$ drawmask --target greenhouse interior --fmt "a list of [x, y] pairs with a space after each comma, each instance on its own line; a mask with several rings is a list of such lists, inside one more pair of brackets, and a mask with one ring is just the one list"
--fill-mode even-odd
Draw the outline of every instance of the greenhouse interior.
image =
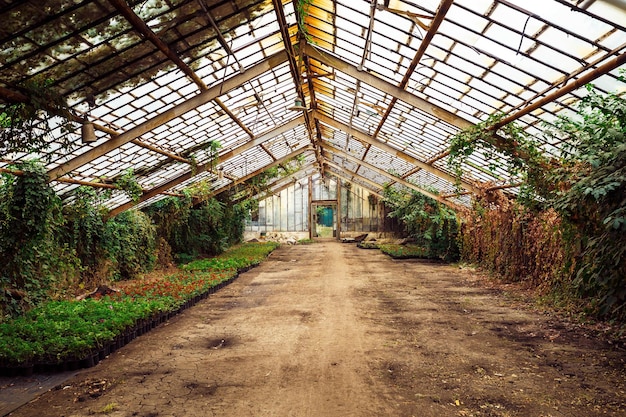
[[[87, 295], [135, 306], [137, 317], [155, 317], [190, 301], [178, 298], [134, 304], [114, 288], [123, 282], [126, 289], [152, 271], [238, 271], [260, 263], [275, 247], [342, 243], [376, 249], [393, 256], [474, 267], [564, 303], [591, 319], [623, 326], [626, 321], [626, 3], [622, 0], [76, 0], [1, 0], [0, 5], [0, 217], [0, 368], [9, 372], [68, 356], [83, 361], [86, 351], [116, 337], [128, 324], [110, 328], [73, 350], [17, 338], [15, 330], [62, 309], [88, 307], [58, 307]], [[191, 291], [189, 297], [202, 298], [223, 284], [212, 282]]]

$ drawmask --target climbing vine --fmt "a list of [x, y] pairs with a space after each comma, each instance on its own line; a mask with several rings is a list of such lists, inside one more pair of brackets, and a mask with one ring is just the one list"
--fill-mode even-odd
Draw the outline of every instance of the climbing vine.
[[545, 169], [548, 165], [548, 161], [534, 139], [515, 123], [509, 123], [497, 128], [498, 125], [505, 116], [504, 112], [488, 116], [486, 120], [461, 131], [452, 137], [449, 149], [448, 165], [455, 174], [458, 186], [467, 166], [471, 166], [470, 157], [479, 152], [488, 163], [487, 168], [488, 172], [497, 177], [499, 168], [504, 170], [510, 178], [523, 180], [524, 194], [533, 194], [537, 184], [533, 173]]
[[125, 193], [132, 201], [137, 202], [143, 194], [143, 189], [139, 184], [136, 178], [132, 169], [128, 169], [118, 177], [114, 181], [114, 185], [119, 189]]
[[[502, 195], [498, 207], [477, 203], [473, 218], [464, 229], [464, 257], [468, 248], [483, 248], [470, 258], [512, 277], [543, 285], [548, 283], [552, 291], [558, 291], [560, 296], [583, 299], [589, 313], [626, 321], [626, 100], [621, 95], [600, 93], [590, 85], [585, 96], [579, 103], [576, 116], [561, 116], [551, 124], [544, 126], [544, 139], [562, 145], [555, 156], [548, 158], [536, 144], [538, 139], [530, 137], [512, 123], [497, 130], [500, 140], [494, 133], [502, 115], [493, 116], [483, 123], [462, 132], [453, 137], [449, 163], [459, 179], [470, 156], [479, 152], [491, 162], [489, 170], [495, 170], [496, 165], [503, 167], [510, 176], [522, 180], [524, 184], [515, 205]], [[520, 267], [533, 262], [559, 267], [540, 268]], [[483, 242], [486, 246], [477, 242], [478, 235], [487, 233]], [[509, 270], [505, 265], [521, 265]], [[489, 228], [492, 223], [498, 228]]]
[[297, 0], [294, 2], [295, 6], [296, 14], [298, 18], [298, 27], [300, 32], [309, 43], [311, 39], [306, 26], [306, 18], [309, 13], [309, 9], [312, 3], [312, 0]]
[[70, 109], [65, 100], [56, 90], [52, 88], [53, 81], [49, 79], [34, 79], [24, 83], [18, 87], [23, 93], [26, 98], [25, 102], [8, 104], [0, 102], [0, 153], [5, 155], [18, 152], [29, 153], [38, 153], [46, 149], [52, 140], [52, 132], [59, 128], [61, 135], [55, 134], [53, 139], [60, 144], [62, 150], [69, 150], [74, 146], [72, 137], [63, 133], [71, 133], [75, 131], [75, 124], [72, 120]]
[[[401, 221], [408, 235], [419, 245], [424, 247], [428, 257], [450, 260], [457, 260], [459, 255], [457, 241], [458, 226], [456, 213], [447, 207], [440, 204], [435, 200], [415, 191], [408, 192], [386, 185], [383, 190], [384, 204], [391, 209], [389, 217], [396, 218]], [[436, 189], [428, 191], [436, 193]]]
[[556, 185], [539, 191], [544, 199], [580, 232], [584, 248], [580, 254], [580, 260], [573, 283], [579, 295], [596, 299], [598, 314], [626, 318], [626, 99], [616, 94], [600, 94], [592, 86], [588, 86], [588, 95], [580, 102], [577, 118], [560, 117], [547, 134], [552, 137], [559, 137], [566, 145], [562, 151], [560, 167], [544, 174], [545, 181]]
[[299, 155], [281, 164], [269, 168], [242, 183], [237, 189], [231, 190], [231, 194], [233, 195], [241, 191], [246, 190], [250, 196], [254, 196], [264, 191], [273, 180], [286, 177], [295, 173], [300, 170], [304, 163], [305, 159], [303, 155]]
[[13, 166], [24, 174], [23, 175], [3, 174], [0, 178], [0, 257], [2, 264], [0, 271], [0, 307], [3, 315], [10, 315], [36, 303], [44, 297], [51, 284], [51, 271], [55, 265], [52, 260], [56, 248], [53, 231], [56, 226], [61, 223], [60, 210], [61, 206], [60, 201], [49, 184], [45, 169], [42, 164], [35, 162], [23, 162]]

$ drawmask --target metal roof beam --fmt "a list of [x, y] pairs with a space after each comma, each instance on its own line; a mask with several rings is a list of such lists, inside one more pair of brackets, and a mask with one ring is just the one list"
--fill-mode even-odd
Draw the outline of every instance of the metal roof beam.
[[153, 44], [173, 62], [182, 71], [190, 78], [194, 81], [194, 82], [202, 91], [207, 90], [207, 86], [195, 72], [164, 42], [159, 38], [131, 8], [126, 2], [125, 0], [108, 0], [136, 30], [145, 38]]
[[[191, 164], [191, 161], [171, 152], [159, 148], [149, 144], [145, 143], [138, 139], [135, 139], [130, 142], [136, 145], [157, 153], [161, 154], [179, 162]], [[18, 91], [11, 90], [4, 87], [0, 86], [0, 98], [9, 102], [20, 103], [28, 103], [31, 99], [26, 95]], [[118, 132], [114, 130], [96, 123], [92, 123], [95, 129], [113, 136], [119, 136]], [[73, 121], [81, 124], [85, 122], [81, 117], [71, 112], [67, 112], [67, 114], [59, 115], [61, 117], [66, 117]], [[51, 107], [45, 109], [51, 113], [56, 114], [58, 110]]]
[[[339, 166], [329, 161], [325, 161], [325, 166], [324, 171], [334, 176], [342, 179], [352, 184], [366, 189], [370, 193], [382, 198], [384, 197], [382, 194], [375, 190], [375, 188], [383, 188], [380, 185], [366, 178], [355, 175], [351, 176], [346, 174], [344, 170]], [[357, 177], [359, 181], [363, 181], [366, 185], [360, 183], [354, 182], [354, 177]], [[336, 169], [338, 171], [334, 171], [326, 168], [327, 167], [331, 167]]]
[[121, 134], [95, 147], [49, 171], [48, 174], [51, 179], [57, 178], [74, 170], [113, 150], [190, 111], [213, 100], [221, 95], [262, 74], [281, 64], [287, 60], [287, 54], [284, 50], [260, 62], [242, 73], [225, 80], [220, 84], [203, 91], [189, 99]]
[[354, 78], [398, 99], [403, 101], [419, 110], [444, 121], [458, 128], [463, 129], [472, 126], [472, 123], [448, 111], [414, 95], [404, 90], [365, 71], [359, 71], [357, 67], [337, 57], [331, 55], [325, 52], [320, 52], [312, 45], [306, 44], [304, 51], [306, 55]]
[[[443, 0], [438, 9], [429, 26], [428, 30], [421, 42], [419, 47], [406, 72], [399, 86], [400, 89], [404, 90], [408, 84], [412, 75], [437, 31], [444, 19], [454, 0]], [[373, 134], [373, 137], [377, 137], [390, 114], [398, 99], [399, 98], [394, 97], [388, 106], [377, 128]]]
[[562, 96], [579, 88], [587, 84], [618, 67], [626, 63], [626, 53], [622, 53], [606, 62], [606, 63], [552, 93], [545, 96], [541, 99], [523, 108], [517, 112], [506, 117], [492, 127], [492, 131], [495, 132], [501, 127], [525, 115], [530, 113], [547, 104], [555, 101]]
[[[245, 143], [238, 147], [219, 156], [216, 161], [213, 161], [213, 165], [216, 166], [245, 151], [287, 131], [293, 129], [303, 123], [304, 119], [302, 115], [290, 122], [257, 136], [255, 139]], [[192, 171], [190, 170], [183, 174], [170, 180], [165, 183], [146, 191], [140, 198], [138, 202], [129, 202], [112, 209], [108, 215], [113, 216], [134, 206], [135, 204], [143, 202], [167, 190], [192, 178], [193, 176]], [[210, 164], [206, 163], [197, 166], [195, 172], [197, 174], [211, 169]]]
[[[288, 187], [296, 184], [301, 179], [306, 177], [312, 174], [306, 171], [311, 168], [315, 168], [314, 163], [309, 163], [290, 175], [289, 177], [278, 178], [272, 183], [265, 186], [258, 192], [254, 195], [248, 198], [258, 199], [261, 197], [267, 197], [267, 195], [261, 196], [260, 194], [267, 192], [274, 194], [283, 190]], [[300, 177], [296, 179], [296, 174], [303, 173], [305, 174]], [[243, 198], [238, 198], [235, 202], [240, 202]], [[246, 192], [249, 195], [251, 190], [247, 189]]]
[[[316, 111], [313, 112], [314, 117], [327, 124], [352, 136], [358, 140], [374, 146], [392, 155], [400, 158], [442, 179], [454, 184], [457, 182], [456, 177], [442, 170], [417, 159], [391, 146], [345, 124], [335, 120]], [[462, 187], [474, 193], [479, 193], [480, 187], [463, 180], [459, 183]]]
[[[305, 50], [306, 55], [336, 69], [381, 91], [407, 103], [415, 108], [440, 119], [460, 129], [467, 129], [474, 124], [450, 112], [412, 94], [398, 87], [364, 71], [360, 71], [354, 66], [338, 58], [325, 53], [320, 52], [312, 46], [307, 44]], [[497, 135], [494, 130], [493, 138], [485, 138], [485, 140], [491, 140], [495, 147], [499, 147], [506, 148], [507, 140]], [[449, 155], [449, 151], [444, 151], [428, 162], [432, 163]], [[528, 156], [521, 155], [522, 159]]]
[[[191, 78], [201, 91], [206, 91], [208, 88], [204, 82], [166, 43], [162, 41], [128, 5], [125, 0], [109, 0], [131, 25], [142, 35], [152, 43], [164, 54], [186, 75]], [[215, 98], [215, 101], [235, 123], [237, 123], [251, 138], [253, 134], [227, 107], [219, 98]], [[242, 68], [240, 66], [240, 73]]]
[[[272, 0], [279, 28], [283, 41], [284, 47], [288, 55], [290, 70], [297, 91], [297, 95], [301, 100], [306, 107], [306, 99], [302, 85], [302, 78], [299, 66], [296, 57], [289, 32], [289, 27], [285, 15], [283, 3], [281, 0]], [[321, 152], [312, 132], [313, 128], [310, 117], [305, 109], [304, 114], [306, 123], [307, 133], [312, 146], [316, 154], [316, 158], [320, 164], [321, 171]], [[306, 43], [300, 42], [300, 53], [302, 53], [302, 48]]]
[[[462, 210], [460, 206], [445, 199], [438, 195], [425, 190], [420, 187], [401, 178], [396, 177], [384, 170], [350, 155], [339, 149], [327, 143], [322, 143], [322, 149], [326, 150], [354, 163], [360, 164], [367, 168], [400, 184], [406, 187], [414, 190], [424, 195], [450, 207], [456, 210]], [[341, 169], [345, 171], [345, 167]], [[358, 175], [355, 172], [354, 175]]]
[[256, 170], [249, 174], [240, 178], [235, 181], [230, 183], [227, 185], [216, 190], [209, 194], [209, 198], [213, 197], [227, 190], [252, 178], [268, 169], [283, 163], [307, 151], [313, 151], [308, 145], [301, 148], [261, 168]]

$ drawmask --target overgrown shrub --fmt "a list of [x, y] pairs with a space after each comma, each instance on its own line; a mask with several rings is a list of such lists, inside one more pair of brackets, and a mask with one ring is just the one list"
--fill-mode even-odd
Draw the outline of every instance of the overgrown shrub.
[[129, 211], [109, 220], [105, 220], [106, 210], [100, 205], [104, 197], [90, 187], [80, 187], [74, 192], [72, 200], [64, 206], [50, 185], [44, 168], [39, 162], [27, 162], [15, 166], [15, 173], [2, 174], [0, 185], [0, 258], [3, 264], [0, 274], [0, 317], [17, 315], [49, 298], [57, 299], [71, 296], [86, 287], [112, 279], [129, 278], [153, 268], [156, 257], [156, 232], [148, 217], [138, 211]]
[[413, 239], [416, 245], [426, 249], [425, 257], [454, 261], [459, 259], [459, 250], [457, 242], [458, 226], [456, 213], [452, 210], [429, 197], [414, 191], [406, 193], [389, 186], [384, 188], [384, 201], [386, 206], [391, 209], [389, 216], [394, 217], [401, 221], [407, 235]]
[[73, 272], [75, 264], [70, 261], [63, 262], [71, 253], [67, 248], [58, 246], [55, 241], [54, 230], [63, 221], [60, 214], [61, 202], [49, 184], [45, 169], [39, 162], [25, 162], [15, 166], [24, 175], [3, 174], [0, 180], [0, 258], [2, 265], [0, 272], [0, 306], [3, 316], [17, 313], [45, 298], [54, 280], [54, 276]]
[[215, 255], [221, 253], [228, 247], [241, 241], [245, 224], [245, 215], [243, 206], [220, 201], [213, 197], [195, 206], [190, 198], [170, 197], [157, 202], [144, 210], [150, 216], [155, 224], [159, 236], [167, 241], [179, 262], [188, 261], [198, 256]]
[[106, 256], [115, 264], [113, 279], [131, 279], [142, 273], [152, 270], [155, 264], [157, 255], [157, 243], [156, 228], [152, 225], [149, 217], [141, 211], [129, 210], [119, 214], [106, 222], [102, 241]]
[[570, 223], [581, 236], [582, 249], [580, 261], [574, 271], [573, 284], [582, 298], [590, 298], [596, 303], [598, 315], [626, 320], [626, 99], [615, 94], [601, 95], [590, 86], [588, 95], [581, 101], [577, 118], [560, 118], [553, 129], [549, 130], [550, 135], [564, 141], [568, 145], [564, 148], [560, 167], [546, 174], [545, 178], [557, 186], [536, 191]]
[[461, 256], [464, 261], [478, 264], [490, 271], [494, 272], [507, 281], [516, 282], [522, 281], [531, 286], [546, 290], [562, 286], [563, 271], [570, 267], [574, 259], [574, 249], [569, 238], [563, 235], [564, 224], [561, 218], [553, 209], [539, 213], [532, 212], [518, 205], [504, 209], [500, 207], [478, 207], [463, 219], [460, 236]]
[[83, 268], [84, 285], [96, 285], [103, 281], [134, 278], [137, 274], [153, 269], [156, 261], [156, 231], [149, 218], [141, 212], [134, 210], [129, 210], [107, 220], [108, 211], [101, 205], [110, 193], [106, 192], [102, 193], [90, 187], [80, 187], [73, 193], [73, 200], [63, 208], [65, 223], [61, 235], [68, 246], [73, 248]]
[[452, 151], [452, 167], [458, 167], [476, 150], [506, 157], [500, 159], [511, 176], [525, 180], [517, 205], [501, 198], [476, 205], [476, 211], [464, 221], [462, 237], [463, 258], [497, 272], [506, 279], [526, 282], [549, 289], [556, 297], [575, 299], [592, 314], [603, 318], [626, 321], [626, 99], [615, 94], [600, 94], [589, 85], [587, 96], [579, 103], [578, 114], [573, 117], [559, 117], [545, 132], [550, 143], [563, 143], [559, 156], [549, 158], [540, 152], [539, 143], [518, 128], [506, 127], [507, 146], [499, 148], [493, 137], [494, 129], [487, 124], [480, 129], [454, 137]]
[[74, 249], [77, 256], [86, 274], [95, 275], [98, 270], [102, 269], [102, 264], [106, 257], [103, 242], [107, 209], [102, 208], [102, 203], [105, 196], [94, 188], [86, 186], [81, 186], [74, 191], [72, 200], [63, 207], [64, 226], [59, 230], [61, 240]]

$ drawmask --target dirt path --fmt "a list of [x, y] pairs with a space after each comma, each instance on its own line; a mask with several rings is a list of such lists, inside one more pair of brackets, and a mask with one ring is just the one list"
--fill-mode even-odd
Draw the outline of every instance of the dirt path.
[[228, 287], [118, 351], [104, 361], [14, 412], [12, 416], [84, 416], [100, 413], [115, 416], [278, 416], [350, 417], [356, 416], [626, 416], [626, 354], [585, 336], [584, 332], [539, 314], [518, 309], [494, 291], [475, 286], [459, 268], [411, 261], [393, 261], [376, 251], [362, 250], [352, 245], [328, 242], [304, 246], [284, 247], [274, 252], [266, 263], [246, 273]]

